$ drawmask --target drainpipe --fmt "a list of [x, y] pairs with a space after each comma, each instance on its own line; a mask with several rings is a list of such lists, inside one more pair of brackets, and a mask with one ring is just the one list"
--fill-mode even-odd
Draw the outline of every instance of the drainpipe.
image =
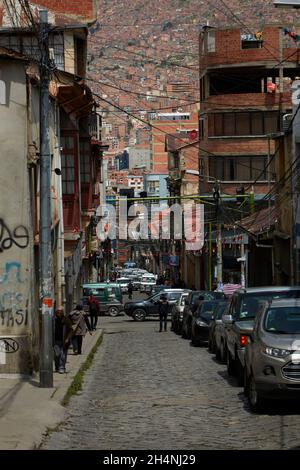
[[[65, 307], [66, 303], [65, 286], [64, 254], [64, 228], [63, 211], [62, 188], [62, 178], [61, 176], [57, 178], [58, 213], [59, 221], [59, 231], [57, 249], [57, 256], [58, 278], [58, 305]], [[57, 153], [57, 163], [56, 167], [61, 171], [61, 154], [60, 131], [60, 110], [58, 105], [56, 108], [56, 131]]]

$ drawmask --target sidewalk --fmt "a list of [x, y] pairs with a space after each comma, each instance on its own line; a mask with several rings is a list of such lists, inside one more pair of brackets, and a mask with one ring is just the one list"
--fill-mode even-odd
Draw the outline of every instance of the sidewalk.
[[61, 403], [80, 368], [86, 361], [88, 356], [97, 342], [102, 336], [104, 330], [98, 329], [92, 336], [86, 335], [83, 345], [83, 351], [82, 355], [73, 355], [72, 351], [69, 353], [67, 361], [67, 374], [62, 374], [54, 373], [54, 387], [50, 389], [41, 389], [39, 386], [39, 377], [34, 377], [28, 381], [23, 381], [19, 379], [14, 379], [0, 378], [0, 450], [25, 450], [37, 448], [42, 440], [43, 435], [47, 430], [56, 427], [59, 423], [63, 421], [66, 415], [66, 409]]

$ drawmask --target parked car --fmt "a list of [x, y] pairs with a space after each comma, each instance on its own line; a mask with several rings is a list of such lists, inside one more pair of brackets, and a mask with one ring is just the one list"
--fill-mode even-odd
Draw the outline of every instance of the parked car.
[[216, 333], [217, 325], [222, 324], [222, 316], [228, 307], [229, 302], [227, 301], [219, 301], [216, 305], [215, 307], [210, 325], [209, 332], [209, 336], [208, 347], [211, 352], [215, 353], [217, 349], [216, 344]]
[[179, 334], [181, 334], [182, 325], [183, 313], [185, 306], [185, 301], [189, 294], [189, 291], [187, 291], [182, 293], [180, 297], [176, 302], [172, 309], [171, 316], [171, 329], [175, 332]]
[[217, 360], [221, 361], [221, 363], [226, 364], [227, 359], [226, 344], [226, 339], [227, 329], [226, 331], [227, 326], [226, 319], [231, 317], [228, 317], [227, 314], [229, 306], [229, 302], [226, 308], [221, 317], [221, 321], [216, 323], [214, 336], [215, 340], [215, 352]]
[[130, 282], [130, 278], [128, 277], [121, 277], [116, 279], [116, 283], [120, 285], [122, 293], [127, 293], [128, 291], [128, 285]]
[[88, 303], [88, 299], [89, 295], [93, 295], [99, 301], [100, 305], [100, 314], [109, 315], [113, 317], [117, 316], [123, 310], [123, 306], [121, 302], [117, 299], [115, 293], [115, 289], [107, 283], [93, 283], [89, 284], [85, 284], [82, 286], [83, 290], [83, 295], [82, 299], [84, 308], [87, 312], [89, 310]]
[[152, 286], [156, 285], [156, 277], [152, 274], [147, 274], [142, 276], [140, 284], [140, 292], [144, 292], [149, 293], [151, 290]]
[[201, 345], [204, 343], [208, 343], [209, 335], [209, 331], [210, 325], [215, 307], [217, 306], [218, 300], [204, 300], [199, 306], [197, 310], [193, 314], [192, 324], [191, 329], [191, 340], [192, 344], [196, 346]]
[[[161, 294], [155, 294], [155, 295], [146, 299], [135, 301], [125, 303], [124, 308], [125, 314], [137, 321], [145, 321], [146, 317], [153, 316], [158, 316], [159, 314], [158, 310], [160, 297]], [[165, 289], [163, 294], [166, 294], [169, 305], [169, 313], [171, 313], [172, 308], [175, 303], [180, 297], [184, 289]]]
[[258, 313], [254, 323], [254, 329], [247, 344], [245, 354], [245, 380], [244, 389], [249, 401], [250, 408], [254, 411], [258, 411], [264, 407], [267, 398], [273, 398], [282, 399], [287, 398], [300, 399], [300, 299], [285, 299], [283, 300], [275, 300], [262, 306]]
[[185, 301], [185, 305], [183, 313], [182, 326], [182, 337], [187, 339], [191, 339], [191, 330], [193, 315], [193, 311], [198, 301], [200, 295], [203, 296], [205, 300], [212, 300], [217, 298], [224, 299], [225, 297], [223, 293], [209, 291], [205, 291], [192, 291], [189, 295]]
[[231, 299], [227, 318], [225, 319], [226, 327], [226, 346], [227, 366], [228, 374], [237, 376], [239, 385], [242, 386], [244, 381], [245, 349], [249, 336], [253, 331], [254, 319], [262, 302], [283, 298], [300, 298], [300, 287], [284, 287], [280, 286], [276, 287], [271, 287], [247, 288], [238, 289], [233, 295]]

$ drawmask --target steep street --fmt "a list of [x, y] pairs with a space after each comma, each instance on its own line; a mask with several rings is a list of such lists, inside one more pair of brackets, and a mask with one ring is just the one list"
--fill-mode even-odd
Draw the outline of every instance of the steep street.
[[267, 414], [257, 415], [250, 413], [241, 388], [237, 387], [235, 379], [228, 379], [226, 367], [217, 363], [205, 348], [196, 348], [172, 332], [158, 333], [158, 323], [154, 320], [137, 323], [125, 317], [100, 319], [105, 332], [103, 342], [88, 373], [82, 391], [70, 401], [68, 418], [62, 425], [43, 445], [44, 449], [178, 449], [291, 449], [300, 445], [299, 428], [299, 418], [300, 408], [281, 403], [271, 407]]

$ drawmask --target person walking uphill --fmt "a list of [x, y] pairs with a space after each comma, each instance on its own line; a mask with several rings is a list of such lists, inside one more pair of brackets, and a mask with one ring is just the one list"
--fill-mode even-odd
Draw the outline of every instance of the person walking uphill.
[[159, 332], [163, 332], [162, 331], [164, 325], [164, 331], [167, 331], [167, 318], [169, 310], [169, 304], [167, 300], [167, 296], [163, 294], [160, 296], [159, 309], [160, 328]]
[[69, 315], [70, 320], [72, 324], [72, 328], [73, 332], [72, 339], [73, 350], [74, 354], [82, 354], [82, 345], [83, 339], [88, 330], [91, 335], [92, 333], [91, 326], [88, 318], [86, 314], [84, 313], [82, 304], [77, 304], [75, 309]]
[[91, 329], [94, 330], [96, 330], [98, 320], [98, 316], [100, 313], [100, 304], [98, 300], [91, 294], [90, 295], [88, 299], [89, 310], [90, 318]]

